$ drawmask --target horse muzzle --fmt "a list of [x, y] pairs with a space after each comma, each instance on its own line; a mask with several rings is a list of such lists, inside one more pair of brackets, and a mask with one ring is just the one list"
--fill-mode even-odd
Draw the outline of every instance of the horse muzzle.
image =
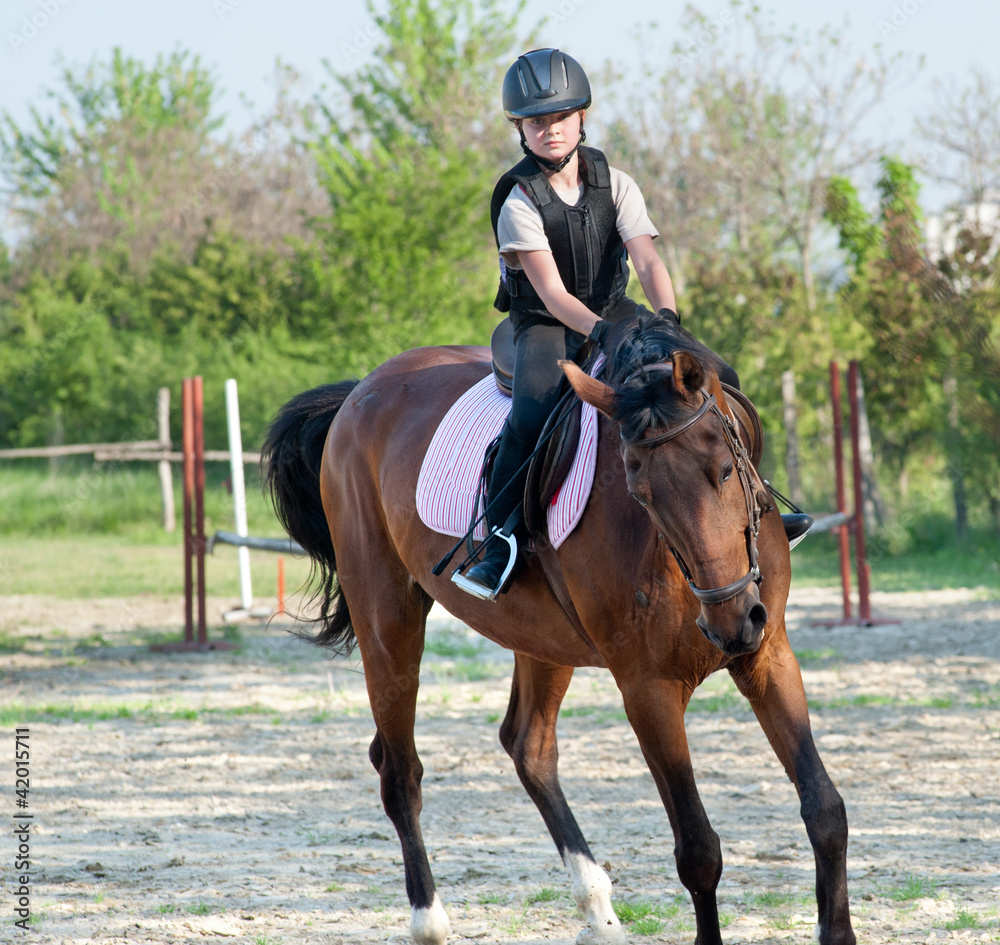
[[737, 597], [716, 605], [703, 604], [700, 615], [696, 618], [696, 623], [706, 639], [729, 658], [756, 652], [762, 643], [768, 616], [766, 607], [760, 600], [757, 586], [753, 583], [745, 592]]

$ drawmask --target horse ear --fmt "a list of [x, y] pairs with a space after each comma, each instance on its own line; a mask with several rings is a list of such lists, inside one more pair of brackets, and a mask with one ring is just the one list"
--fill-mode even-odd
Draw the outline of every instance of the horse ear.
[[684, 350], [675, 350], [671, 356], [673, 370], [672, 374], [675, 390], [682, 396], [699, 391], [704, 385], [706, 376], [703, 366], [692, 352]]
[[586, 374], [582, 369], [572, 361], [560, 360], [559, 363], [573, 388], [581, 400], [592, 405], [602, 413], [611, 418], [614, 412], [616, 397], [614, 390], [603, 382]]

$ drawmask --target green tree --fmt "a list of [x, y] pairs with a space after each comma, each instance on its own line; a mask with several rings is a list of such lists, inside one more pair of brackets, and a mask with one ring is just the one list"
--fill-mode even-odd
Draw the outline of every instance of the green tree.
[[[116, 254], [123, 270], [143, 274], [154, 256], [168, 249], [186, 261], [212, 226], [230, 229], [258, 243], [279, 244], [289, 235], [304, 233], [302, 216], [318, 208], [317, 195], [303, 150], [290, 145], [289, 110], [280, 103], [273, 116], [238, 139], [221, 134], [222, 117], [215, 112], [218, 93], [215, 79], [198, 57], [182, 51], [157, 57], [151, 66], [116, 49], [108, 62], [95, 62], [85, 69], [65, 66], [58, 87], [44, 91], [49, 107], [32, 109], [30, 120], [22, 126], [7, 113], [0, 116], [0, 169], [9, 184], [14, 220], [20, 233], [15, 262], [15, 277], [38, 271], [55, 272], [71, 257]], [[286, 69], [277, 75], [284, 88], [294, 78]]]
[[381, 15], [370, 8], [381, 35], [372, 62], [350, 76], [330, 72], [341, 95], [337, 101], [319, 101], [310, 118], [311, 149], [330, 208], [314, 225], [321, 254], [304, 262], [316, 289], [309, 308], [313, 325], [331, 340], [331, 359], [353, 371], [363, 371], [400, 350], [426, 343], [487, 342], [493, 323], [490, 316], [497, 269], [489, 216], [489, 198], [502, 165], [500, 137], [509, 135], [496, 104], [503, 72], [514, 54], [516, 11], [508, 14], [496, 0], [477, 5], [465, 0], [393, 0]]
[[852, 184], [846, 178], [834, 178], [827, 191], [827, 215], [840, 231], [841, 244], [851, 259], [853, 272], [842, 298], [871, 334], [877, 354], [874, 385], [869, 385], [877, 433], [883, 450], [901, 475], [907, 475], [911, 459], [928, 453], [936, 457], [951, 481], [956, 533], [960, 540], [966, 535], [970, 485], [981, 498], [996, 500], [998, 466], [995, 449], [998, 414], [996, 410], [998, 373], [993, 276], [996, 263], [987, 244], [970, 233], [957, 241], [955, 251], [933, 263], [926, 255], [920, 223], [919, 187], [912, 167], [894, 158], [882, 158], [878, 214], [867, 216]]

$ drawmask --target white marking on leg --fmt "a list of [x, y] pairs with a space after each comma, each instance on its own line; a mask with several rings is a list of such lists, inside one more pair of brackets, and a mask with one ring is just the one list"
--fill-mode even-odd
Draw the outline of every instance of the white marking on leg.
[[411, 912], [411, 934], [414, 941], [418, 945], [444, 945], [450, 932], [450, 921], [436, 892], [431, 906], [426, 908], [413, 908]]
[[626, 936], [611, 905], [611, 882], [605, 871], [591, 859], [579, 853], [566, 853], [563, 859], [570, 877], [573, 897], [584, 914], [587, 923], [576, 939], [577, 945], [626, 945]]

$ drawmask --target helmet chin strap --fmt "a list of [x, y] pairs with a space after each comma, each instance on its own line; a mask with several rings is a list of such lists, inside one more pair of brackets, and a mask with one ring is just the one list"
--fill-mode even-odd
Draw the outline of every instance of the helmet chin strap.
[[581, 128], [578, 142], [559, 162], [555, 162], [534, 153], [528, 145], [522, 129], [519, 124], [520, 141], [523, 152], [544, 168], [556, 172], [562, 170], [569, 162], [580, 146], [586, 139], [586, 132], [584, 128]]

